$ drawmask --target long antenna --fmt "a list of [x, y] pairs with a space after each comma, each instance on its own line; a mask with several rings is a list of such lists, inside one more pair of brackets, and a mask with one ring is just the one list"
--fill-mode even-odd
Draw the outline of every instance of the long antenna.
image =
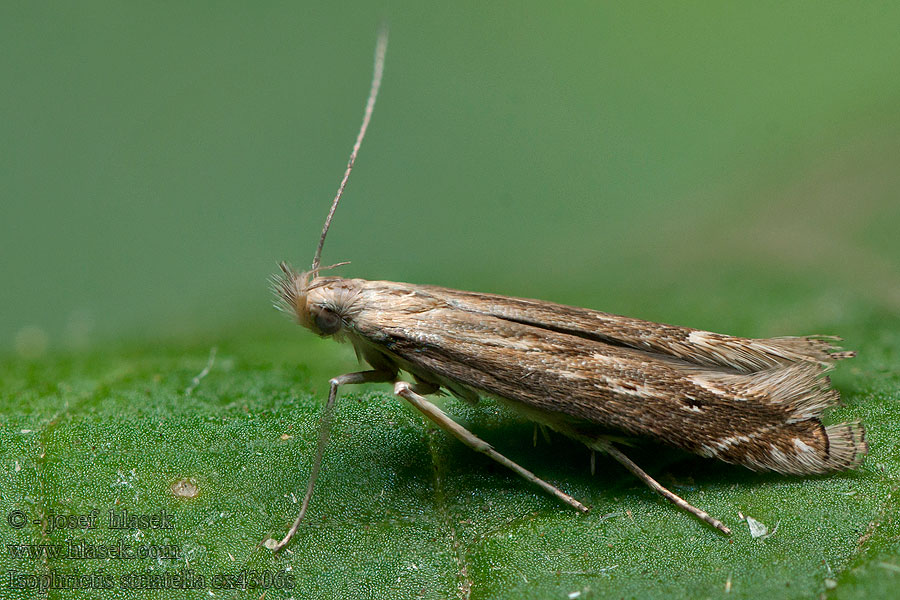
[[351, 153], [344, 175], [325, 221], [323, 229], [313, 261], [311, 271], [314, 277], [320, 266], [320, 260], [325, 238], [331, 223], [335, 211], [343, 193], [368, 126], [371, 119], [382, 78], [388, 39], [388, 32], [387, 27], [382, 27], [377, 42], [375, 53], [373, 76], [369, 96], [366, 104], [363, 121]]

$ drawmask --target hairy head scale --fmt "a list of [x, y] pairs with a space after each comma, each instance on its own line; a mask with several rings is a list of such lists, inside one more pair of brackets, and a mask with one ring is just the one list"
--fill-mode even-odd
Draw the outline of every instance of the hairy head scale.
[[325, 238], [335, 211], [346, 185], [371, 118], [382, 79], [388, 39], [388, 29], [384, 26], [379, 34], [375, 52], [373, 75], [370, 90], [365, 109], [363, 121], [354, 145], [344, 174], [335, 197], [326, 218], [323, 229], [313, 261], [311, 271], [314, 277], [319, 269], [321, 253], [323, 248]]

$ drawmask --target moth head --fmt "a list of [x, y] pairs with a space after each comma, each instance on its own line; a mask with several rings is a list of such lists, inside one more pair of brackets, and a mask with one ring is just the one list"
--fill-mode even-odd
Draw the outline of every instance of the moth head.
[[273, 277], [273, 290], [276, 296], [275, 308], [294, 316], [299, 324], [321, 336], [331, 336], [340, 332], [344, 323], [343, 315], [345, 302], [343, 302], [339, 290], [333, 289], [332, 282], [343, 281], [338, 278], [331, 279], [317, 277], [317, 271], [298, 272], [284, 262], [280, 263], [282, 274]]

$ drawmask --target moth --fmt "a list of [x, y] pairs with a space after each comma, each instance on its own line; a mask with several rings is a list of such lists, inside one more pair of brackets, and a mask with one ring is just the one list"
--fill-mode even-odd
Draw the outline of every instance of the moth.
[[[720, 521], [663, 487], [622, 452], [618, 442], [624, 438], [646, 438], [692, 453], [761, 471], [800, 475], [846, 470], [859, 466], [868, 451], [861, 423], [823, 424], [822, 413], [840, 400], [825, 374], [837, 361], [855, 355], [836, 346], [839, 337], [815, 336], [750, 339], [652, 322], [537, 300], [455, 290], [436, 286], [325, 276], [319, 263], [324, 241], [372, 115], [383, 72], [387, 35], [383, 31], [377, 45], [373, 79], [362, 123], [343, 178], [325, 222], [310, 271], [300, 272], [281, 262], [282, 273], [273, 279], [278, 306], [315, 334], [350, 343], [371, 369], [333, 377], [321, 420], [317, 450], [300, 513], [282, 541], [267, 540], [266, 545], [276, 551], [284, 547], [298, 529], [308, 507], [320, 467], [340, 386], [371, 382], [393, 383], [394, 391], [442, 429], [580, 511], [589, 510], [582, 503], [506, 457], [452, 419], [424, 396], [444, 391], [469, 403], [489, 395], [538, 424], [584, 443], [588, 448], [611, 456], [663, 497], [724, 533], [731, 531]], [[412, 382], [400, 379], [401, 372], [411, 375]]]

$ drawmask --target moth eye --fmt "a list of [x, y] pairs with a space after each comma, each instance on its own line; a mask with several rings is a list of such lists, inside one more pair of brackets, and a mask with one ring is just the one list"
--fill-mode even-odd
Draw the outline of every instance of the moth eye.
[[316, 326], [322, 334], [329, 335], [336, 333], [341, 328], [342, 322], [341, 317], [336, 313], [328, 309], [322, 308], [315, 316], [315, 324]]

